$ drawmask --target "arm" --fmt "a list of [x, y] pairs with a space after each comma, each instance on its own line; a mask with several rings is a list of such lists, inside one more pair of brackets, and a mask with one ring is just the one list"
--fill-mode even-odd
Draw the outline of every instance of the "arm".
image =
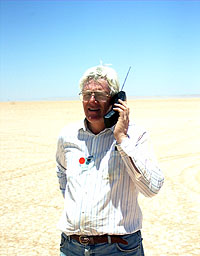
[[60, 187], [61, 193], [62, 191], [63, 196], [65, 196], [65, 191], [67, 182], [66, 171], [66, 165], [65, 152], [64, 150], [62, 137], [61, 136], [58, 140], [57, 147], [56, 158], [57, 176], [59, 181]]
[[156, 158], [155, 158], [152, 147], [151, 147], [147, 133], [144, 131], [139, 131], [134, 127], [129, 127], [129, 109], [126, 102], [119, 101], [120, 104], [116, 104], [115, 110], [119, 112], [119, 118], [114, 131], [114, 135], [117, 142], [117, 147], [120, 154], [127, 168], [127, 172], [137, 187], [140, 192], [146, 196], [150, 197], [158, 193], [164, 181], [163, 175], [157, 164]]
[[164, 181], [164, 178], [162, 173], [158, 166], [153, 150], [149, 142], [148, 134], [145, 132], [141, 135], [140, 135], [136, 143], [132, 139], [132, 135], [128, 138], [123, 139], [122, 143], [117, 146], [119, 152], [127, 168], [127, 172], [141, 193], [148, 197], [151, 197], [157, 194], [162, 186]]

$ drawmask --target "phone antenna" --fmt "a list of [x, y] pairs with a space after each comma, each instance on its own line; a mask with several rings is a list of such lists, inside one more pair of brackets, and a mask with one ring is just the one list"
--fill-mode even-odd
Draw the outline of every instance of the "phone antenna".
[[121, 89], [122, 91], [125, 84], [127, 78], [130, 70], [131, 68], [131, 66], [130, 66], [126, 76], [123, 84]]

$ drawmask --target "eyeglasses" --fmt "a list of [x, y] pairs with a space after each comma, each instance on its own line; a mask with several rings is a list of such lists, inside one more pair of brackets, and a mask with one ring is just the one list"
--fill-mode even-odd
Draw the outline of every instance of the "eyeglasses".
[[94, 96], [96, 100], [97, 101], [102, 102], [108, 100], [106, 99], [110, 97], [110, 95], [104, 92], [100, 91], [93, 91], [85, 90], [87, 91], [83, 91], [79, 93], [81, 100], [85, 101], [89, 101], [92, 95], [93, 96]]

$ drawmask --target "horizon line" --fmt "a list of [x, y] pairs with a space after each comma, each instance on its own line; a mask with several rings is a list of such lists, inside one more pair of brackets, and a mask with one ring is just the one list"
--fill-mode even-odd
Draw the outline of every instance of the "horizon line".
[[[75, 101], [79, 100], [79, 97], [75, 96], [70, 96], [72, 97], [49, 97], [41, 98], [23, 99], [15, 99], [17, 100], [12, 99], [4, 100], [0, 100], [0, 102], [31, 102], [38, 101], [36, 102], [43, 101]], [[141, 99], [162, 99], [179, 98], [199, 98], [200, 96], [200, 94], [182, 94], [184, 95], [178, 94], [180, 95], [163, 95], [145, 96], [127, 96], [128, 100]]]

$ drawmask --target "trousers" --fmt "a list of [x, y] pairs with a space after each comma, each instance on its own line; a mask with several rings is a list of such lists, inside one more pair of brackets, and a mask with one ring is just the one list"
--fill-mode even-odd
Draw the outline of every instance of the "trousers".
[[114, 255], [119, 256], [123, 255], [132, 256], [144, 256], [144, 252], [142, 242], [141, 231], [138, 231], [132, 234], [125, 235], [119, 236], [128, 242], [128, 246], [120, 243], [115, 243], [111, 244], [107, 243], [101, 243], [93, 245], [83, 245], [78, 242], [77, 241], [72, 239], [68, 239], [66, 235], [62, 233], [61, 237], [60, 252], [60, 256], [101, 256]]

